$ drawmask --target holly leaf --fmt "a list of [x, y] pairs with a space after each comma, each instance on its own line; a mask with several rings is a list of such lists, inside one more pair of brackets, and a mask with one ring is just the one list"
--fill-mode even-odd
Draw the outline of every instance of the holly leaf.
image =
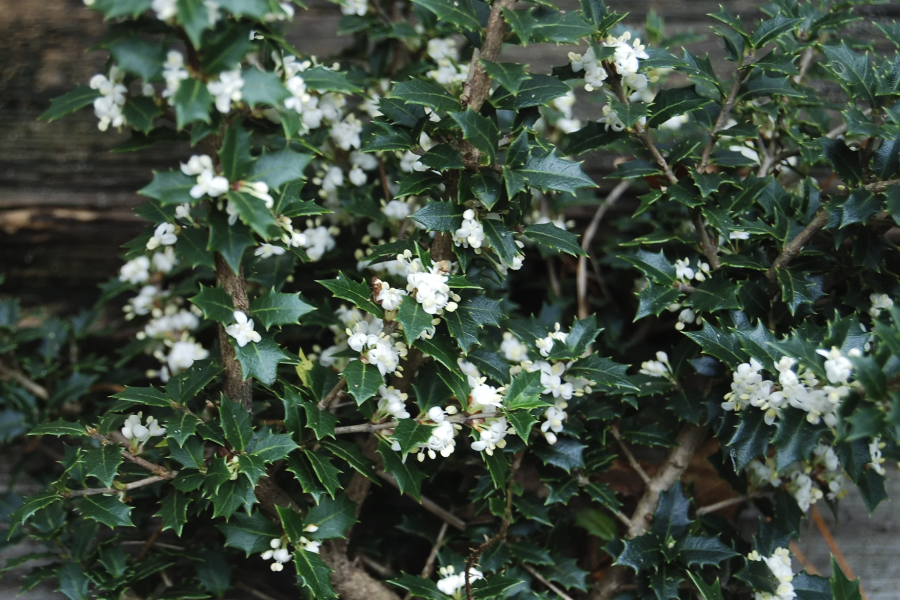
[[330, 496], [333, 498], [335, 493], [341, 486], [336, 476], [341, 472], [337, 468], [332, 465], [330, 460], [326, 459], [317, 453], [304, 449], [303, 452], [309, 461], [316, 476], [325, 488]]
[[211, 232], [209, 243], [209, 250], [218, 252], [236, 275], [239, 271], [243, 255], [246, 248], [257, 245], [249, 228], [241, 223], [229, 224], [227, 216], [221, 211], [212, 211], [209, 217]]
[[154, 43], [138, 37], [128, 37], [109, 44], [107, 48], [119, 67], [124, 71], [140, 77], [146, 82], [154, 81], [162, 71], [163, 65], [166, 58], [166, 47], [161, 43]]
[[706, 584], [700, 576], [689, 570], [686, 573], [697, 588], [698, 593], [702, 600], [724, 600], [721, 590], [720, 580], [717, 578], [713, 584]]
[[187, 509], [192, 501], [192, 498], [178, 491], [173, 491], [166, 496], [160, 503], [160, 509], [154, 516], [160, 517], [163, 521], [163, 531], [170, 529], [174, 531], [177, 537], [181, 537], [184, 524], [187, 522]]
[[495, 162], [501, 133], [493, 119], [481, 115], [470, 109], [465, 110], [467, 111], [450, 113], [450, 117], [461, 127], [464, 139], [468, 141], [477, 149], [488, 156], [491, 164]]
[[603, 358], [596, 354], [575, 361], [569, 372], [570, 375], [584, 377], [598, 385], [622, 389], [638, 390], [625, 373], [628, 366], [617, 363], [607, 358]]
[[446, 596], [439, 590], [434, 582], [429, 579], [424, 578], [405, 573], [402, 573], [399, 578], [388, 582], [388, 583], [406, 590], [415, 598], [423, 598], [427, 600], [446, 600]]
[[680, 559], [688, 565], [696, 565], [700, 566], [711, 565], [718, 565], [723, 561], [738, 555], [735, 551], [721, 542], [718, 538], [710, 537], [693, 536], [689, 535], [684, 540], [681, 545], [679, 555]]
[[671, 304], [677, 301], [681, 294], [676, 288], [656, 284], [648, 281], [648, 285], [641, 290], [638, 295], [639, 306], [634, 320], [636, 321], [646, 316], [652, 315], [657, 316]]
[[481, 26], [475, 8], [473, 0], [413, 0], [416, 5], [421, 6], [431, 12], [437, 17], [439, 22], [448, 22], [467, 30], [476, 31], [481, 31]]
[[304, 71], [302, 76], [307, 88], [314, 91], [327, 92], [333, 92], [341, 94], [355, 94], [362, 93], [363, 90], [349, 80], [346, 74], [339, 71], [333, 71], [320, 65]]
[[111, 528], [122, 526], [134, 526], [132, 522], [129, 514], [133, 507], [128, 506], [123, 503], [115, 496], [93, 495], [84, 497], [79, 507], [81, 514], [86, 518], [106, 525]]
[[463, 208], [457, 205], [449, 202], [432, 201], [411, 215], [409, 217], [430, 231], [455, 231], [461, 226], [462, 222]]
[[383, 440], [379, 440], [377, 451], [383, 460], [385, 471], [395, 478], [401, 494], [408, 494], [418, 502], [421, 502], [421, 483], [427, 476], [419, 470], [414, 461], [403, 462], [399, 454], [391, 449], [390, 445]]
[[396, 84], [390, 96], [414, 104], [426, 106], [434, 110], [459, 111], [461, 107], [458, 101], [441, 86], [435, 83], [419, 79], [413, 79]]
[[555, 76], [534, 74], [529, 79], [520, 83], [519, 90], [516, 95], [501, 87], [494, 92], [490, 99], [490, 103], [497, 109], [519, 111], [525, 108], [545, 105], [557, 98], [567, 95], [571, 91], [570, 87]]
[[725, 278], [721, 277], [713, 277], [705, 281], [695, 288], [693, 293], [689, 296], [687, 304], [697, 311], [702, 312], [713, 312], [721, 310], [740, 309], [741, 306], [737, 298], [738, 287]]
[[[549, 152], [539, 151], [533, 147], [523, 166], [512, 171], [523, 178], [528, 184], [545, 192], [551, 190], [576, 194], [579, 189], [589, 187], [597, 187], [593, 180], [584, 173], [581, 163], [567, 160], [556, 150]], [[577, 255], [581, 252], [579, 247], [578, 252], [569, 252]], [[540, 224], [527, 228], [540, 227]]]
[[249, 342], [244, 347], [240, 347], [233, 338], [229, 337], [237, 358], [241, 365], [242, 375], [246, 380], [252, 377], [257, 379], [265, 385], [270, 385], [275, 382], [277, 375], [277, 364], [284, 362], [293, 362], [294, 358], [282, 350], [271, 334], [262, 334], [259, 342]]
[[433, 327], [432, 322], [434, 316], [426, 312], [423, 306], [415, 300], [412, 296], [407, 296], [401, 304], [398, 310], [396, 319], [403, 327], [404, 337], [410, 345], [415, 342], [421, 333], [430, 329]]
[[552, 465], [560, 468], [567, 472], [571, 472], [572, 469], [584, 467], [583, 451], [586, 446], [572, 439], [564, 438], [560, 438], [555, 445], [536, 445], [531, 449], [545, 465]]
[[63, 500], [56, 490], [49, 490], [40, 494], [27, 498], [9, 517], [11, 526], [10, 537], [17, 527], [24, 524], [36, 513], [40, 510], [49, 506], [55, 502]]
[[228, 325], [234, 322], [234, 314], [235, 310], [232, 298], [225, 290], [220, 287], [207, 287], [199, 283], [200, 293], [188, 299], [202, 311], [205, 318], [211, 320], [216, 321], [224, 325]]
[[102, 95], [100, 91], [83, 85], [78, 85], [76, 88], [61, 96], [51, 100], [51, 107], [41, 114], [39, 119], [50, 122], [57, 120], [62, 117], [92, 104], [94, 100]]
[[806, 460], [818, 444], [820, 438], [827, 431], [827, 427], [822, 423], [814, 425], [809, 422], [806, 417], [808, 413], [802, 410], [788, 407], [784, 411], [777, 425], [777, 434], [771, 442], [776, 449], [776, 469], [780, 471], [797, 461]]
[[529, 226], [525, 228], [525, 235], [533, 241], [543, 246], [575, 256], [587, 256], [578, 243], [577, 236], [563, 229], [552, 223], [543, 223]]
[[348, 363], [342, 374], [347, 382], [347, 393], [351, 395], [359, 406], [368, 399], [374, 396], [380, 386], [384, 385], [384, 379], [379, 370], [375, 365], [364, 363], [359, 360], [355, 360]]
[[[252, 108], [261, 105], [276, 107], [281, 106], [284, 100], [291, 96], [278, 75], [273, 72], [261, 71], [254, 67], [247, 67], [243, 71], [241, 76], [244, 82], [242, 90], [242, 100]], [[287, 146], [283, 150], [293, 153]], [[270, 183], [270, 187], [277, 188], [281, 186], [273, 186]]]
[[214, 101], [213, 97], [209, 92], [204, 82], [193, 78], [189, 78], [180, 82], [178, 91], [172, 97], [176, 112], [176, 119], [177, 129], [180, 131], [190, 124], [196, 122], [211, 123], [210, 109]]
[[683, 332], [700, 346], [703, 352], [720, 360], [733, 369], [737, 368], [739, 364], [747, 361], [736, 337], [716, 327], [705, 321], [702, 329], [698, 332]]
[[140, 96], [128, 100], [124, 106], [122, 112], [127, 122], [133, 129], [148, 134], [153, 128], [153, 124], [155, 119], [163, 114], [162, 109], [158, 107], [152, 98]]
[[394, 430], [392, 438], [399, 444], [401, 453], [405, 455], [422, 443], [427, 442], [435, 426], [419, 424], [415, 419], [402, 419]]
[[654, 128], [676, 116], [684, 115], [710, 104], [712, 100], [701, 95], [696, 92], [693, 85], [683, 87], [662, 89], [655, 97], [652, 104], [648, 121], [648, 126]]
[[139, 190], [139, 194], [158, 200], [162, 205], [185, 204], [193, 204], [199, 201], [190, 195], [190, 191], [196, 184], [196, 179], [188, 176], [179, 171], [154, 172], [154, 177], [150, 184]]
[[834, 557], [831, 558], [832, 568], [832, 576], [829, 582], [834, 600], [861, 600], [859, 580], [857, 579], [851, 581], [844, 573], [842, 569]]
[[250, 420], [249, 414], [240, 402], [235, 402], [222, 395], [220, 402], [220, 412], [221, 425], [226, 439], [236, 451], [241, 452], [245, 450], [253, 437], [253, 430]]
[[359, 308], [378, 317], [383, 317], [383, 310], [371, 300], [372, 291], [366, 283], [354, 281], [339, 271], [337, 278], [332, 280], [319, 280], [318, 282], [332, 292], [335, 297], [349, 301]]
[[517, 63], [497, 63], [480, 59], [480, 62], [488, 75], [491, 79], [497, 82], [511, 94], [516, 97], [523, 82], [531, 79], [531, 75], [526, 72], [525, 66]]
[[257, 436], [255, 444], [250, 451], [251, 455], [262, 459], [265, 463], [269, 463], [286, 458], [291, 452], [299, 447], [288, 434], [276, 434], [271, 432], [268, 428], [264, 428]]
[[107, 444], [98, 448], [90, 449], [84, 452], [82, 460], [87, 476], [92, 476], [98, 479], [105, 487], [110, 488], [117, 474], [117, 470], [123, 461], [122, 450], [118, 445], [112, 444]]
[[286, 146], [276, 152], [264, 152], [252, 165], [247, 176], [249, 180], [266, 182], [270, 190], [281, 190], [286, 185], [292, 182], [304, 179], [304, 170], [313, 158], [312, 154], [299, 153]]
[[126, 387], [123, 391], [113, 395], [112, 397], [123, 401], [145, 406], [170, 407], [172, 402], [166, 394], [152, 386], [146, 387]]
[[740, 472], [754, 459], [761, 456], [765, 456], [768, 445], [774, 431], [774, 427], [766, 424], [764, 419], [765, 413], [761, 410], [749, 409], [742, 412], [741, 418], [733, 435], [726, 446], [734, 464], [735, 471]]
[[334, 431], [337, 420], [336, 416], [332, 414], [327, 410], [321, 409], [314, 402], [303, 402], [300, 405], [304, 411], [306, 418], [306, 426], [312, 429], [318, 441], [326, 437], [334, 437]]
[[333, 590], [330, 576], [332, 571], [317, 554], [303, 550], [298, 550], [294, 552], [294, 561], [297, 572], [302, 581], [305, 588], [309, 590], [312, 597], [321, 600], [330, 600], [337, 597]]
[[264, 239], [271, 239], [279, 236], [281, 231], [274, 218], [270, 209], [266, 207], [265, 201], [242, 191], [229, 190], [226, 195], [229, 202], [237, 211], [242, 221]]
[[356, 504], [344, 494], [333, 498], [324, 497], [318, 505], [310, 508], [305, 520], [306, 525], [315, 525], [319, 528], [315, 533], [315, 537], [321, 539], [344, 538], [346, 530], [356, 522]]
[[275, 325], [297, 324], [302, 316], [308, 314], [317, 309], [302, 300], [298, 293], [281, 293], [271, 290], [251, 301], [250, 312], [261, 321], [266, 330]]
[[375, 474], [375, 463], [362, 455], [360, 448], [358, 445], [340, 440], [325, 440], [320, 443], [333, 454], [348, 463], [351, 467], [374, 483], [380, 486], [380, 481]]

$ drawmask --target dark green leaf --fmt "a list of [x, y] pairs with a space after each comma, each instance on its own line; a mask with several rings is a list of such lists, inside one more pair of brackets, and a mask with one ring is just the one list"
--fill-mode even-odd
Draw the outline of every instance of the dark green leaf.
[[379, 370], [375, 365], [363, 363], [362, 361], [357, 360], [349, 362], [342, 374], [347, 382], [347, 391], [353, 398], [359, 406], [366, 400], [374, 396], [380, 386], [384, 385], [384, 379]]
[[391, 97], [406, 101], [415, 104], [423, 105], [436, 110], [457, 111], [461, 108], [459, 102], [454, 98], [442, 87], [435, 83], [418, 79], [413, 79], [397, 84], [392, 92]]
[[39, 118], [46, 121], [51, 122], [87, 106], [91, 105], [95, 99], [101, 96], [100, 91], [83, 85], [78, 85], [72, 90], [62, 96], [51, 100], [51, 107], [44, 112]]
[[371, 300], [371, 290], [367, 284], [363, 282], [357, 282], [349, 278], [339, 271], [337, 278], [332, 280], [321, 280], [317, 282], [322, 285], [332, 292], [335, 297], [349, 301], [359, 308], [378, 317], [383, 317], [383, 310]]
[[261, 321], [266, 329], [276, 325], [297, 324], [301, 317], [313, 311], [314, 307], [301, 300], [298, 293], [281, 293], [271, 290], [265, 294], [254, 299], [250, 306], [251, 313]]
[[332, 571], [317, 554], [303, 550], [294, 551], [294, 561], [298, 575], [302, 580], [304, 587], [308, 589], [312, 597], [321, 600], [330, 600], [337, 597], [333, 590], [330, 577]]
[[115, 496], [93, 495], [84, 497], [79, 507], [80, 512], [85, 518], [93, 520], [106, 525], [111, 528], [122, 526], [134, 526], [129, 515], [130, 511], [134, 508], [124, 504]]
[[260, 342], [249, 342], [243, 347], [238, 346], [235, 340], [229, 336], [229, 340], [235, 349], [236, 356], [241, 365], [242, 375], [245, 380], [252, 377], [267, 385], [273, 384], [277, 375], [277, 364], [284, 362], [292, 362], [294, 358], [286, 354], [276, 342], [271, 334], [262, 334]]
[[234, 322], [234, 315], [235, 310], [232, 298], [225, 290], [219, 287], [207, 287], [200, 283], [200, 293], [188, 299], [202, 311], [205, 318], [227, 325]]

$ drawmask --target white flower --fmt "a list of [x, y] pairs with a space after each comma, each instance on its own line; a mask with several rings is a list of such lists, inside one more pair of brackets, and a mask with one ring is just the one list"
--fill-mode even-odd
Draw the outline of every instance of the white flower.
[[392, 387], [380, 386], [378, 389], [379, 399], [377, 409], [378, 413], [390, 414], [394, 419], [403, 419], [410, 418], [410, 414], [406, 409], [405, 405], [408, 395]]
[[459, 60], [459, 52], [456, 45], [456, 41], [451, 38], [435, 38], [430, 40], [427, 45], [427, 53], [429, 57], [436, 61], [446, 59]]
[[379, 165], [378, 159], [372, 153], [365, 153], [355, 150], [351, 152], [349, 159], [352, 165], [360, 167], [363, 171], [371, 171], [377, 169]]
[[890, 310], [893, 306], [893, 302], [891, 298], [885, 294], [870, 294], [870, 300], [872, 305], [868, 312], [873, 318], [877, 318], [881, 313], [882, 310]]
[[353, 113], [346, 117], [344, 121], [334, 124], [331, 129], [331, 137], [340, 148], [344, 150], [349, 150], [352, 148], [359, 148], [361, 144], [360, 135], [362, 128], [362, 124]]
[[708, 263], [703, 262], [698, 258], [697, 265], [697, 270], [694, 277], [698, 281], [703, 282], [710, 274], [710, 267]]
[[367, 182], [367, 176], [363, 170], [359, 166], [355, 166], [349, 171], [348, 177], [351, 183], [357, 187], [365, 185]]
[[364, 16], [368, 11], [368, 0], [341, 0], [341, 11], [343, 15], [348, 15]]
[[440, 271], [435, 263], [429, 271], [409, 273], [407, 277], [407, 289], [410, 293], [422, 306], [424, 311], [429, 314], [438, 314], [450, 305], [450, 289], [447, 284], [448, 276]]
[[154, 235], [147, 241], [146, 248], [149, 250], [153, 250], [161, 246], [169, 246], [175, 244], [177, 240], [177, 236], [175, 232], [175, 225], [168, 223], [162, 223], [155, 228]]
[[250, 342], [257, 343], [261, 341], [261, 337], [259, 333], [254, 330], [254, 323], [252, 319], [249, 319], [245, 313], [241, 311], [234, 311], [233, 315], [237, 323], [227, 326], [225, 330], [228, 335], [235, 338], [239, 346], [242, 348]]
[[380, 285], [380, 289], [375, 298], [376, 302], [380, 303], [385, 310], [394, 310], [398, 309], [403, 299], [408, 293], [396, 288], [391, 288], [388, 283], [380, 280], [376, 280], [376, 285]]
[[[180, 52], [172, 50], [167, 53], [167, 59], [163, 66], [163, 77], [166, 82], [166, 88], [161, 95], [165, 98], [171, 98], [178, 90], [182, 81], [189, 78], [189, 73], [184, 67], [184, 61], [183, 56]], [[170, 100], [170, 104], [174, 101]]]
[[380, 338], [377, 343], [369, 349], [366, 355], [368, 363], [376, 366], [382, 375], [393, 373], [399, 365], [400, 355], [395, 347], [388, 341]]
[[145, 256], [139, 256], [127, 262], [120, 268], [119, 277], [121, 281], [134, 284], [147, 282], [149, 276], [150, 259]]
[[881, 442], [880, 438], [874, 438], [869, 445], [870, 461], [869, 465], [874, 471], [880, 475], [885, 475], [885, 470], [882, 464], [885, 460], [882, 456], [882, 450], [885, 446], [885, 444]]
[[479, 440], [470, 444], [473, 450], [478, 452], [485, 451], [489, 456], [493, 454], [494, 449], [505, 447], [506, 443], [504, 439], [507, 433], [508, 427], [507, 421], [505, 417], [501, 416], [493, 419], [487, 419], [483, 425], [481, 425], [478, 431], [480, 438]]
[[694, 278], [694, 270], [689, 267], [690, 263], [689, 259], [679, 259], [675, 261], [676, 275], [677, 279], [687, 282]]
[[89, 83], [90, 87], [99, 91], [102, 95], [95, 99], [93, 103], [95, 114], [99, 120], [98, 127], [101, 131], [106, 131], [110, 125], [118, 128], [125, 124], [125, 118], [122, 109], [126, 101], [127, 88], [122, 83], [124, 73], [114, 66], [110, 69], [109, 78], [101, 74], [94, 75]]
[[285, 248], [266, 243], [263, 243], [254, 251], [254, 255], [265, 259], [274, 256], [282, 255], [286, 252]]
[[380, 341], [383, 330], [383, 320], [375, 318], [371, 321], [362, 320], [354, 324], [352, 328], [347, 328], [346, 333], [349, 337], [348, 341], [348, 345], [357, 352], [361, 352], [365, 347], [374, 346]]
[[730, 231], [729, 234], [729, 239], [734, 240], [748, 240], [750, 237], [750, 233], [745, 231]]
[[144, 424], [142, 424], [142, 412], [135, 415], [130, 415], [125, 421], [121, 430], [122, 435], [134, 444], [144, 444], [152, 437], [162, 436], [166, 434], [166, 429], [159, 426], [158, 422], [154, 417], [148, 416]]
[[597, 121], [606, 124], [604, 128], [607, 132], [610, 128], [617, 132], [623, 131], [625, 129], [625, 125], [620, 119], [611, 106], [607, 104], [602, 108], [603, 116]]
[[847, 379], [851, 376], [853, 367], [851, 361], [843, 355], [837, 347], [832, 347], [830, 351], [820, 349], [816, 350], [817, 353], [827, 358], [824, 364], [828, 380], [833, 384], [842, 383], [847, 383]]
[[162, 273], [169, 273], [179, 262], [174, 250], [171, 246], [166, 246], [162, 251], [154, 253], [152, 260], [153, 269]]
[[319, 261], [325, 253], [335, 248], [336, 243], [328, 228], [321, 226], [307, 228], [303, 233], [306, 239], [304, 247], [308, 255], [312, 261]]
[[259, 199], [263, 200], [267, 209], [271, 209], [274, 205], [274, 198], [269, 193], [269, 186], [264, 182], [251, 182], [245, 181], [240, 184], [239, 190]]
[[176, 0], [152, 0], [151, 9], [155, 12], [158, 19], [164, 21], [168, 20], [174, 17], [177, 13]]
[[527, 345], [523, 343], [510, 332], [506, 331], [503, 335], [503, 340], [500, 345], [500, 349], [506, 361], [517, 363], [524, 361], [528, 359], [528, 349]]
[[501, 407], [503, 398], [495, 387], [482, 383], [472, 388], [470, 394], [470, 399], [473, 411], [478, 407]]
[[386, 204], [383, 210], [384, 214], [390, 219], [397, 220], [402, 220], [409, 216], [411, 211], [408, 203], [398, 200], [392, 200]]
[[751, 552], [747, 558], [751, 561], [761, 561], [765, 562], [769, 569], [775, 577], [777, 582], [776, 590], [774, 595], [768, 592], [761, 592], [757, 591], [755, 594], [755, 600], [791, 600], [797, 596], [792, 583], [793, 577], [790, 554], [788, 550], [784, 548], [777, 548], [771, 557], [762, 557], [755, 551]]
[[[436, 585], [441, 592], [449, 596], [453, 596], [460, 590], [465, 587], [465, 573], [455, 573], [455, 568], [451, 565], [439, 568], [439, 573], [442, 578], [437, 581]], [[468, 572], [470, 583], [478, 580], [483, 579], [483, 573], [471, 567]]]
[[242, 94], [241, 90], [244, 85], [244, 81], [241, 76], [241, 69], [236, 69], [231, 71], [224, 71], [219, 74], [219, 80], [207, 83], [207, 88], [210, 94], [214, 96], [217, 110], [222, 113], [227, 113], [231, 108], [232, 102], [239, 102], [242, 98]]
[[192, 156], [188, 163], [181, 166], [183, 172], [188, 175], [198, 175], [196, 183], [189, 192], [192, 198], [198, 199], [206, 195], [217, 198], [229, 190], [229, 181], [224, 177], [215, 175], [212, 165], [211, 160], [208, 156]]
[[171, 375], [177, 374], [191, 367], [195, 361], [205, 359], [209, 356], [209, 352], [196, 342], [189, 339], [176, 341], [172, 346], [166, 359], [167, 366]]
[[[305, 81], [300, 75], [294, 75], [287, 80], [285, 86], [292, 96], [284, 101], [285, 108], [294, 110], [298, 113], [303, 113], [305, 103], [309, 102], [311, 97], [307, 90]], [[284, 63], [287, 65], [287, 58]], [[295, 57], [287, 57], [292, 59]]]
[[481, 247], [485, 239], [485, 233], [482, 225], [475, 217], [474, 210], [468, 209], [464, 212], [461, 227], [454, 233], [454, 242], [456, 246], [470, 247], [477, 249]]

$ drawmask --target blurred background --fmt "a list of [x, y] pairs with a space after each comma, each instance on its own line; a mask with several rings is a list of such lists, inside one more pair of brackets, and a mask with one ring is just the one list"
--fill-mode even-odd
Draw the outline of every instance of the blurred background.
[[[18, 296], [24, 308], [39, 308], [48, 314], [70, 314], [93, 304], [99, 295], [97, 286], [119, 271], [122, 244], [141, 232], [144, 223], [132, 210], [143, 201], [135, 192], [151, 180], [151, 169], [169, 169], [191, 154], [187, 145], [168, 142], [136, 153], [109, 153], [129, 138], [128, 133], [99, 132], [92, 112], [86, 109], [50, 125], [36, 121], [52, 99], [104, 70], [105, 53], [87, 51], [106, 31], [100, 14], [86, 10], [82, 0], [0, 0], [0, 275], [6, 276], [0, 294]], [[822, 516], [853, 571], [861, 577], [869, 600], [894, 600], [899, 598], [896, 556], [900, 555], [900, 521], [896, 502], [883, 503], [872, 517], [867, 516], [862, 500], [855, 493], [841, 503], [837, 519], [822, 505]], [[664, 20], [666, 37], [678, 36], [694, 54], [709, 54], [717, 74], [730, 76], [718, 38], [707, 34], [711, 21], [704, 15], [718, 11], [720, 4], [749, 23], [758, 18], [765, 2], [744, 0], [606, 0], [611, 9], [630, 13], [624, 24], [638, 29], [652, 12]], [[326, 58], [337, 54], [352, 41], [335, 35], [341, 14], [337, 5], [321, 0], [310, 0], [308, 11], [299, 11], [286, 37], [300, 52]], [[517, 50], [516, 59], [529, 63], [533, 72], [549, 72], [552, 66], [566, 64], [569, 48], [537, 43]], [[860, 41], [880, 39], [873, 23], [900, 20], [900, 3], [895, 1], [864, 8], [869, 17], [851, 26], [851, 34]], [[830, 573], [829, 548], [815, 524], [810, 522], [809, 533], [798, 547], [822, 574]], [[603, 178], [612, 169], [615, 156], [595, 154], [587, 158], [586, 171], [599, 183], [598, 199], [616, 184]], [[21, 578], [14, 570], [0, 578], [0, 598], [14, 598]], [[620, 216], [629, 216], [637, 205], [634, 198], [643, 191], [635, 187], [612, 210]], [[0, 463], [0, 495], [7, 490], [15, 458], [5, 454]], [[577, 206], [571, 215], [579, 232], [595, 208]], [[39, 587], [22, 597], [32, 600], [64, 597], [51, 589]], [[599, 112], [597, 104], [578, 102], [575, 116], [584, 120]], [[0, 541], [0, 563], [29, 549], [4, 549]], [[900, 499], [900, 480], [894, 471], [887, 492]], [[128, 334], [123, 332], [109, 340], [110, 347], [124, 342]], [[17, 480], [16, 492], [30, 494], [27, 481]], [[555, 3], [561, 8], [577, 4], [568, 0]], [[825, 97], [834, 92], [822, 88]]]

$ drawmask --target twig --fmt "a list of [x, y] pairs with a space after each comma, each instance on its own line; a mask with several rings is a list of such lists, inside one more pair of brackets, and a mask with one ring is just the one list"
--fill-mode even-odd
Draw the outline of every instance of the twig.
[[[420, 574], [421, 578], [429, 578], [433, 572], [438, 552], [443, 545], [448, 527], [448, 523], [446, 521], [442, 524], [435, 542], [426, 560], [426, 562]], [[403, 600], [409, 600], [413, 596], [411, 591], [405, 595]]]
[[[175, 551], [183, 551], [187, 549], [184, 547], [165, 543], [157, 542], [155, 545], [160, 548]], [[146, 542], [142, 540], [128, 540], [126, 541], [119, 542], [120, 545], [127, 546], [145, 545]]]
[[281, 600], [281, 599], [258, 590], [242, 582], [238, 582], [236, 585], [237, 588], [241, 589], [262, 600]]
[[[742, 60], [742, 65], [738, 67], [735, 76], [735, 81], [721, 106], [720, 112], [707, 141], [696, 169], [698, 173], [703, 173], [708, 165], [711, 153], [718, 138], [719, 133], [722, 131], [727, 123], [730, 112], [734, 106], [738, 91], [746, 76], [750, 71], [749, 69], [745, 70]], [[743, 60], [752, 62], [753, 58], [752, 54]]]
[[892, 186], [900, 185], [900, 179], [881, 181], [869, 184], [865, 186], [865, 189], [872, 192], [877, 193], [883, 192], [887, 187]]
[[664, 173], [669, 182], [673, 184], [677, 183], [678, 179], [651, 139], [648, 132], [642, 128], [638, 123], [634, 125], [635, 135], [642, 141]]
[[699, 235], [702, 249], [709, 263], [712, 270], [716, 270], [720, 264], [718, 256], [718, 245], [712, 242], [709, 236], [701, 214], [699, 210], [692, 211], [692, 220]]
[[139, 562], [144, 559], [149, 552], [153, 545], [157, 542], [159, 537], [163, 531], [164, 527], [164, 522], [161, 522], [157, 528], [147, 541], [136, 558], [136, 562]]
[[119, 488], [95, 488], [75, 490], [62, 494], [66, 497], [70, 498], [94, 495], [103, 494], [116, 494], [123, 491], [127, 491], [169, 479], [172, 477], [165, 477], [156, 475], [143, 479], [125, 484]]
[[511, 486], [508, 486], [507, 493], [507, 500], [505, 514], [498, 533], [480, 545], [470, 553], [466, 560], [464, 568], [465, 589], [467, 600], [473, 600], [470, 572], [482, 554], [488, 549], [506, 537], [511, 518], [513, 493]]
[[[847, 561], [833, 537], [816, 506], [812, 506], [810, 513], [812, 518], [823, 537], [832, 554], [847, 578], [851, 580], [857, 579], [857, 577]], [[868, 597], [861, 584], [859, 589], [862, 600], [868, 600]]]
[[392, 421], [388, 422], [376, 424], [368, 423], [355, 425], [336, 427], [333, 432], [337, 435], [355, 433], [371, 433], [383, 430], [396, 428], [400, 423], [396, 421]]
[[386, 579], [391, 577], [395, 574], [390, 567], [381, 563], [380, 563], [373, 558], [365, 554], [358, 554], [357, 556], [364, 564], [381, 577]]
[[472, 61], [470, 65], [470, 82], [467, 87], [468, 97], [467, 104], [473, 111], [478, 112], [490, 92], [491, 81], [479, 59], [490, 61], [494, 61], [499, 53], [504, 38], [506, 34], [506, 23], [502, 12], [503, 8], [511, 9], [515, 4], [517, 0], [497, 0], [493, 4], [485, 32], [483, 44], [479, 51], [473, 54]]
[[827, 211], [823, 209], [819, 209], [812, 221], [793, 239], [785, 246], [782, 252], [769, 269], [766, 274], [769, 281], [773, 283], [777, 280], [777, 269], [784, 268], [801, 252], [803, 247], [811, 240], [813, 236], [827, 224], [829, 219], [829, 215]]
[[[631, 180], [623, 180], [611, 190], [605, 199], [598, 207], [592, 219], [582, 237], [582, 249], [590, 255], [589, 249], [603, 216], [616, 201], [621, 197], [631, 184]], [[578, 258], [577, 273], [577, 289], [579, 318], [583, 319], [588, 317], [590, 311], [587, 300], [587, 257], [582, 256]]]
[[[437, 516], [450, 525], [461, 531], [465, 531], [467, 525], [464, 521], [425, 496], [421, 496], [421, 504], [424, 509]], [[399, 490], [399, 486], [395, 479], [389, 474], [380, 470], [377, 475]]]
[[327, 409], [330, 404], [344, 388], [347, 382], [345, 378], [341, 377], [336, 385], [332, 389], [318, 404], [318, 408], [323, 410]]
[[[379, 171], [386, 203], [391, 201], [392, 195], [390, 191], [385, 168], [383, 159], [379, 157]], [[377, 1], [375, 4], [378, 5]]]
[[617, 509], [612, 508], [607, 506], [608, 510], [612, 511], [615, 517], [627, 527], [630, 528], [632, 524], [631, 520], [623, 513]]
[[[173, 479], [178, 473], [178, 471], [174, 471], [135, 455], [123, 447], [121, 451], [123, 458], [155, 474], [164, 480]], [[103, 443], [117, 443], [121, 445], [120, 441], [103, 435], [95, 431], [90, 434], [90, 437]], [[118, 490], [113, 491], [118, 492]]]
[[525, 563], [520, 561], [519, 564], [536, 579], [546, 587], [564, 600], [573, 600], [572, 598], [544, 577], [531, 566]]
[[[676, 443], [658, 469], [647, 486], [631, 518], [631, 525], [628, 529], [626, 537], [631, 539], [640, 535], [648, 530], [652, 516], [658, 506], [660, 494], [669, 489], [679, 480], [688, 466], [692, 457], [706, 438], [706, 429], [686, 422], [676, 438]], [[611, 567], [590, 596], [591, 600], [610, 600], [624, 585], [629, 572], [629, 568], [619, 565]]]
[[697, 516], [702, 516], [736, 504], [739, 504], [751, 499], [768, 496], [768, 493], [758, 491], [749, 494], [728, 499], [706, 506], [702, 507], [697, 510]]
[[790, 540], [789, 545], [789, 550], [798, 560], [804, 568], [806, 572], [812, 575], [819, 575], [819, 571], [808, 559], [794, 540]]
[[611, 426], [610, 431], [625, 455], [632, 467], [639, 475], [646, 485], [650, 485], [651, 479], [638, 462], [622, 438], [616, 426]]
[[44, 401], [49, 400], [49, 393], [45, 388], [32, 380], [19, 370], [14, 368], [11, 368], [0, 362], [0, 379], [12, 379], [24, 387], [35, 396]]

